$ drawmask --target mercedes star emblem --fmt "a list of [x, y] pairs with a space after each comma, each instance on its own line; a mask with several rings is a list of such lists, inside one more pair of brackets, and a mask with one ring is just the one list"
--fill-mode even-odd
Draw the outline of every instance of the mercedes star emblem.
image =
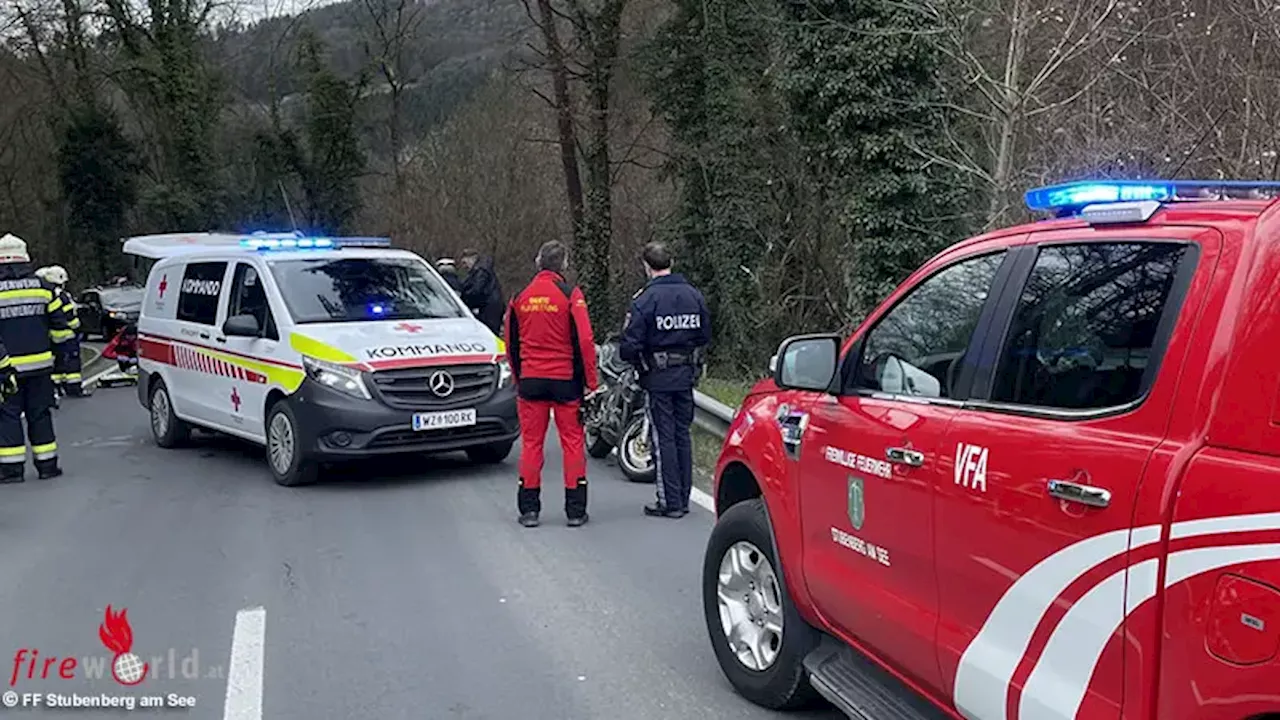
[[454, 389], [454, 379], [448, 372], [442, 371], [437, 371], [429, 378], [429, 387], [432, 392], [439, 397], [446, 397], [452, 393]]

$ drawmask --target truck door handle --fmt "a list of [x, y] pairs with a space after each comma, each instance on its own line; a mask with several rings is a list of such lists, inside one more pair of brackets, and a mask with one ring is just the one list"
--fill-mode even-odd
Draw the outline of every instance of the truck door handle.
[[214, 339], [218, 342], [223, 343], [227, 342], [225, 337], [218, 337]]
[[891, 447], [886, 450], [886, 455], [889, 461], [897, 464], [901, 464], [913, 467], [921, 467], [924, 463], [925, 457], [923, 453], [905, 448]]
[[199, 333], [199, 337], [206, 340], [210, 339], [210, 334], [206, 333]]
[[1048, 494], [1054, 497], [1063, 500], [1093, 507], [1104, 508], [1109, 506], [1111, 499], [1111, 492], [1105, 489], [1062, 480], [1049, 479], [1047, 483]]

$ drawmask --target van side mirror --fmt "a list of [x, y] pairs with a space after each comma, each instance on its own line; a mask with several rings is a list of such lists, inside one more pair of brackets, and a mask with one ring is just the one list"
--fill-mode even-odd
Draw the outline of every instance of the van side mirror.
[[819, 392], [827, 392], [836, 378], [842, 339], [839, 335], [808, 335], [789, 338], [781, 344], [774, 363], [774, 382], [780, 388]]
[[255, 316], [248, 314], [243, 314], [229, 317], [225, 322], [223, 328], [223, 333], [228, 336], [257, 338], [263, 335], [262, 330]]

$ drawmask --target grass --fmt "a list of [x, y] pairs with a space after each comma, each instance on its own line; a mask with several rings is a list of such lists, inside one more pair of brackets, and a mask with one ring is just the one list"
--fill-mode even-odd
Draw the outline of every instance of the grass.
[[706, 377], [701, 380], [697, 389], [701, 392], [733, 408], [740, 406], [751, 388], [755, 383], [754, 381], [736, 380], [729, 380], [720, 378]]
[[705, 492], [711, 493], [712, 475], [722, 447], [721, 439], [695, 425], [691, 430], [691, 435], [694, 465], [694, 485]]

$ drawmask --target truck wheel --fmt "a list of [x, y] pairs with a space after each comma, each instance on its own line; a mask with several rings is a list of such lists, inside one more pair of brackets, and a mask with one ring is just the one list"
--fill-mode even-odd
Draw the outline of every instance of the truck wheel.
[[643, 417], [636, 417], [626, 428], [622, 434], [617, 447], [618, 453], [618, 464], [624, 475], [630, 481], [640, 483], [654, 483], [657, 475], [655, 455], [652, 451], [652, 439], [644, 432], [645, 424]]
[[709, 537], [703, 568], [703, 598], [705, 621], [719, 665], [732, 686], [744, 697], [758, 705], [775, 710], [790, 710], [808, 706], [818, 698], [809, 681], [802, 661], [817, 645], [821, 636], [799, 616], [790, 599], [773, 548], [763, 500], [758, 498], [731, 506], [720, 518]]
[[298, 441], [298, 425], [296, 417], [287, 400], [279, 400], [268, 411], [266, 429], [266, 451], [268, 465], [277, 484], [288, 487], [307, 485], [315, 482], [318, 475], [318, 465], [312, 461], [305, 459]]
[[465, 449], [468, 457], [473, 463], [482, 464], [499, 464], [506, 460], [513, 448], [513, 441], [479, 446]]
[[189, 424], [177, 417], [173, 410], [171, 398], [163, 381], [157, 377], [150, 393], [148, 404], [152, 432], [157, 445], [162, 448], [169, 449], [180, 446], [189, 440], [191, 428]]

